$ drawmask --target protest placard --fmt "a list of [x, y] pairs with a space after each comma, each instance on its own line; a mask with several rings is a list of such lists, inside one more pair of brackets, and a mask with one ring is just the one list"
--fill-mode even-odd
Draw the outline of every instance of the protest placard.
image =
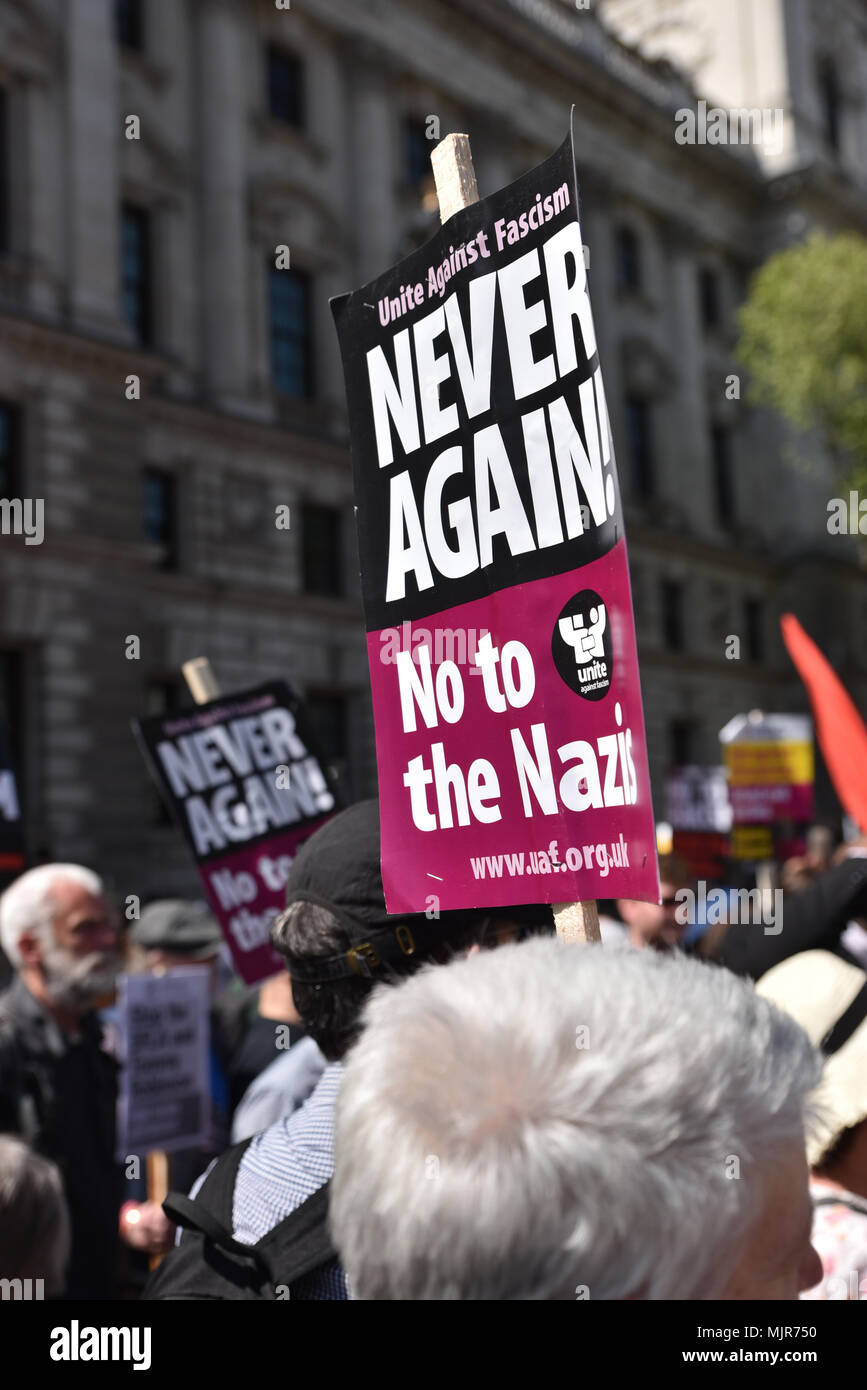
[[724, 766], [682, 765], [671, 769], [666, 779], [666, 812], [668, 820], [674, 829], [727, 833], [731, 826], [732, 816], [728, 796], [726, 770]]
[[804, 851], [803, 831], [813, 814], [814, 758], [811, 721], [808, 716], [789, 714], [765, 714], [759, 710], [746, 714], [738, 714], [719, 733], [728, 781], [728, 794], [732, 810], [732, 845], [734, 858], [753, 860], [772, 856], [783, 857]]
[[344, 363], [351, 430], [363, 596], [376, 732], [386, 902], [391, 913], [615, 896], [658, 898], [655, 838], [619, 488], [586, 279], [570, 136], [549, 160], [498, 194], [460, 209], [424, 247], [361, 290], [332, 301]]
[[140, 1154], [156, 1148], [166, 1153], [205, 1144], [209, 1130], [209, 977], [206, 969], [187, 967], [156, 974], [119, 977], [117, 1023], [121, 1063], [118, 1098], [117, 1155], [120, 1162], [129, 1154]]
[[724, 766], [683, 765], [671, 769], [666, 779], [666, 817], [672, 828], [672, 850], [685, 860], [694, 874], [700, 878], [719, 878], [723, 876], [726, 859], [730, 852], [729, 834], [732, 822], [732, 813], [729, 801], [726, 770]]
[[195, 857], [208, 900], [225, 933], [238, 972], [247, 983], [255, 983], [283, 968], [283, 962], [270, 945], [270, 931], [275, 915], [283, 906], [287, 874], [298, 848], [337, 808], [337, 796], [315, 751], [301, 701], [285, 682], [272, 682], [199, 705], [194, 709], [133, 722], [150, 770], [181, 825]]

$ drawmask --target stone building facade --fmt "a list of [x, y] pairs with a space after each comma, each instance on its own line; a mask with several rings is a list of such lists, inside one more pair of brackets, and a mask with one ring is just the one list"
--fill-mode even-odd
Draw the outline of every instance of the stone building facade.
[[[867, 657], [860, 641], [867, 601], [854, 541], [827, 535], [824, 510], [834, 487], [820, 460], [793, 472], [778, 425], [750, 410], [732, 385], [735, 312], [751, 272], [770, 251], [817, 225], [866, 229], [867, 128], [864, 6], [835, 0], [847, 37], [820, 17], [827, 4], [757, 0], [735, 7], [711, 6], [710, 50], [688, 46], [678, 5], [554, 0], [290, 0], [0, 0], [0, 496], [44, 499], [44, 542], [0, 534], [0, 698], [17, 757], [32, 852], [95, 864], [125, 893], [195, 892], [195, 879], [181, 839], [159, 811], [128, 721], [181, 698], [180, 663], [207, 654], [225, 690], [285, 674], [306, 694], [349, 797], [374, 791], [375, 762], [353, 530], [350, 470], [342, 375], [327, 299], [372, 277], [431, 234], [437, 222], [427, 166], [432, 134], [467, 130], [483, 196], [525, 171], [562, 141], [573, 102], [583, 223], [601, 358], [625, 497], [651, 764], [661, 814], [661, 779], [670, 761], [715, 761], [717, 730], [739, 709], [805, 707], [778, 639], [777, 614], [793, 607], [826, 649], [857, 698], [867, 697]], [[785, 154], [769, 161], [755, 148], [676, 143], [676, 111], [696, 105], [706, 73], [715, 98], [785, 109]], [[738, 22], [773, 6], [776, 20], [745, 48]], [[740, 659], [725, 658], [729, 635], [741, 639]], [[667, 22], [649, 30], [638, 21], [657, 10]]]

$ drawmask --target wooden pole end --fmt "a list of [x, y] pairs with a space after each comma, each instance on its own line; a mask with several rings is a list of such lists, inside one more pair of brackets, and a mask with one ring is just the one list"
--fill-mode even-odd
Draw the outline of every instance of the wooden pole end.
[[202, 704], [219, 697], [220, 693], [219, 687], [208, 659], [204, 657], [189, 660], [182, 665], [182, 673], [192, 696], [196, 703]]
[[441, 223], [445, 223], [456, 211], [478, 201], [479, 195], [468, 135], [461, 133], [450, 133], [432, 151], [431, 158], [440, 210]]

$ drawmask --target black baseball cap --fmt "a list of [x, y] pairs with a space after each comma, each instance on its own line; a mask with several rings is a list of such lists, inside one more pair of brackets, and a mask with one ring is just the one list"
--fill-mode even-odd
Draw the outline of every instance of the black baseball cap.
[[313, 903], [329, 911], [345, 929], [350, 945], [347, 950], [327, 956], [295, 956], [281, 947], [290, 975], [302, 982], [319, 983], [344, 978], [373, 977], [384, 967], [406, 969], [407, 959], [431, 955], [446, 944], [465, 944], [465, 938], [473, 929], [480, 930], [493, 918], [507, 918], [526, 928], [553, 930], [553, 917], [549, 904], [501, 908], [481, 907], [445, 911], [430, 919], [425, 913], [389, 915], [386, 910], [380, 860], [381, 851], [379, 805], [375, 798], [359, 802], [334, 816], [303, 845], [292, 865], [287, 882], [286, 906], [299, 902]]

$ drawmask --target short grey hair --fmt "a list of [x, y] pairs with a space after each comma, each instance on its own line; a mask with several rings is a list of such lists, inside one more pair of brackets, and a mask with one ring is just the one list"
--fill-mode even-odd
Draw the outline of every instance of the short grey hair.
[[70, 1225], [60, 1172], [54, 1163], [34, 1152], [21, 1139], [8, 1135], [0, 1135], [0, 1227], [3, 1233], [0, 1261], [0, 1278], [44, 1279], [48, 1294], [59, 1293], [63, 1286], [70, 1247]]
[[65, 863], [51, 863], [37, 866], [18, 877], [0, 897], [0, 944], [13, 967], [18, 971], [22, 963], [19, 948], [20, 937], [27, 931], [33, 932], [42, 942], [49, 942], [54, 910], [52, 899], [54, 887], [59, 881], [74, 881], [95, 895], [103, 895], [104, 884], [97, 874], [81, 865]]
[[674, 954], [568, 945], [549, 938], [510, 946], [421, 972], [402, 986], [374, 993], [365, 1010], [365, 1029], [346, 1063], [336, 1114], [336, 1158], [331, 1200], [331, 1226], [354, 1296], [364, 1299], [574, 1299], [582, 1285], [591, 1299], [705, 1299], [719, 1297], [742, 1252], [743, 1240], [763, 1204], [761, 1175], [779, 1152], [802, 1141], [822, 1065], [802, 1028], [727, 970]]

